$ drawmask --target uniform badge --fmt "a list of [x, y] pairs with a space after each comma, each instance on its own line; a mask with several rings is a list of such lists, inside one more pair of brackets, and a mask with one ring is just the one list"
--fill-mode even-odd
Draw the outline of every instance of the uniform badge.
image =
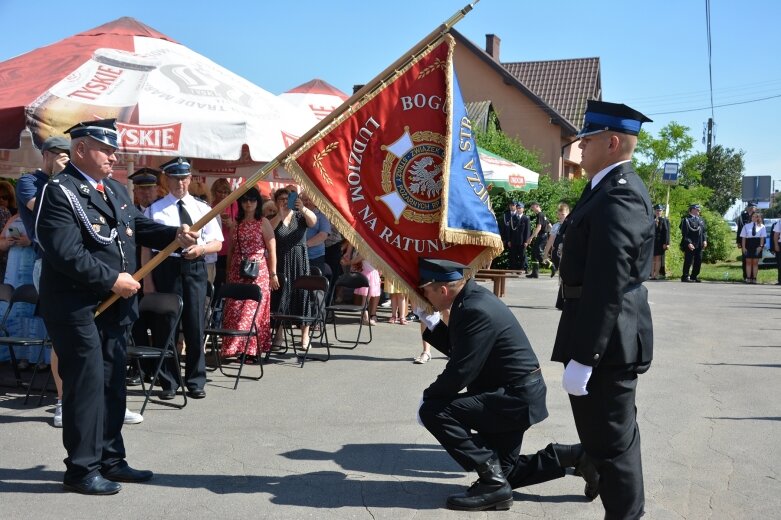
[[106, 224], [106, 221], [104, 217], [103, 216], [99, 216], [99, 220], [102, 224]]
[[622, 185], [627, 183], [626, 179], [622, 178], [617, 181], [617, 183]]
[[92, 227], [95, 232], [99, 232], [102, 226], [99, 224], [92, 224]]
[[86, 195], [88, 195], [90, 191], [90, 189], [87, 185], [83, 184], [82, 183], [79, 187], [80, 191]]
[[133, 231], [129, 226], [125, 228], [127, 229], [125, 230], [128, 237], [132, 237], [133, 235]]

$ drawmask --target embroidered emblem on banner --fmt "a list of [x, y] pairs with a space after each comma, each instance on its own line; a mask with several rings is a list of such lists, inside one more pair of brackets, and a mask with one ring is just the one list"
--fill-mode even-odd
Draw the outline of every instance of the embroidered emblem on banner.
[[443, 181], [442, 173], [445, 150], [445, 137], [439, 133], [428, 131], [422, 131], [411, 134], [406, 126], [404, 134], [392, 144], [381, 146], [386, 153], [382, 169], [382, 187], [385, 194], [376, 198], [384, 203], [394, 216], [395, 224], [403, 217], [413, 222], [424, 223], [439, 222]]

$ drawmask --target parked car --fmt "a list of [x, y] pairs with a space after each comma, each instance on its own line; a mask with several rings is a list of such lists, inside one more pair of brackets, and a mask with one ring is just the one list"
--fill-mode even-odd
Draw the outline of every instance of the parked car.
[[731, 231], [736, 233], [738, 230], [738, 225], [736, 221], [734, 220], [729, 219], [725, 219], [725, 221], [729, 227]]
[[777, 266], [775, 254], [772, 251], [772, 233], [778, 230], [774, 228], [771, 233], [771, 229], [775, 223], [776, 228], [781, 225], [779, 222], [781, 219], [775, 218], [770, 219], [764, 219], [763, 222], [767, 230], [768, 234], [763, 251], [762, 257], [759, 262], [759, 268], [768, 267], [775, 267]]

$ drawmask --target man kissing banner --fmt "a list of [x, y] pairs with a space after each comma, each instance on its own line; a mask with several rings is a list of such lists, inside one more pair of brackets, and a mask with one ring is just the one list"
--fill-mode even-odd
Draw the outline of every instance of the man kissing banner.
[[310, 140], [299, 147], [285, 162], [285, 167], [306, 190], [335, 227], [365, 258], [382, 272], [395, 291], [416, 295], [418, 283], [418, 257], [444, 258], [468, 265], [475, 271], [501, 252], [502, 245], [495, 217], [491, 210], [470, 122], [467, 116], [453, 66], [452, 55], [455, 43], [451, 35], [445, 35], [430, 45], [390, 80], [379, 85], [342, 113]]

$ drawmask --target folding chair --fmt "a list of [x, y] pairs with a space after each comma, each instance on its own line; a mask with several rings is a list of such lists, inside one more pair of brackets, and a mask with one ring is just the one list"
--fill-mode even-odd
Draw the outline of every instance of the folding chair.
[[[8, 305], [0, 323], [0, 346], [8, 346], [10, 358], [16, 380], [17, 387], [24, 387], [18, 367], [18, 363], [13, 347], [42, 347], [35, 365], [31, 379], [28, 385], [25, 401], [27, 403], [37, 372], [37, 365], [43, 357], [44, 348], [51, 348], [51, 341], [47, 338], [42, 338], [11, 336], [8, 327], [8, 319], [15, 304], [22, 303], [37, 305], [38, 299], [38, 293], [33, 284], [26, 284], [14, 289], [9, 285], [3, 283], [0, 287], [0, 301], [8, 301]], [[48, 377], [41, 393], [39, 405], [43, 398]], [[9, 298], [8, 294], [9, 288], [12, 292]]]
[[[241, 378], [259, 380], [263, 377], [263, 370], [262, 357], [259, 351], [257, 358], [261, 373], [256, 377], [240, 375], [246, 360], [247, 350], [252, 337], [257, 337], [258, 331], [256, 324], [256, 320], [262, 300], [261, 288], [257, 284], [225, 283], [219, 287], [204, 333], [204, 341], [211, 340], [212, 354], [216, 359], [218, 368], [223, 375], [236, 378], [234, 389], [236, 389]], [[223, 321], [226, 302], [229, 299], [242, 302], [242, 306], [251, 305], [252, 321], [248, 329], [231, 329], [223, 327]], [[218, 339], [233, 338], [241, 338], [245, 338], [244, 346], [239, 357], [239, 367], [236, 375], [226, 374], [220, 356]]]
[[[330, 359], [330, 350], [325, 323], [325, 303], [328, 293], [329, 283], [327, 277], [316, 275], [301, 275], [293, 283], [293, 295], [298, 291], [303, 291], [308, 297], [308, 304], [309, 312], [302, 315], [290, 314], [287, 308], [277, 313], [272, 313], [272, 319], [277, 325], [281, 325], [284, 332], [285, 344], [287, 350], [288, 334], [294, 352], [300, 360], [302, 368], [307, 359], [326, 362]], [[308, 357], [309, 352], [312, 348], [315, 340], [326, 349], [326, 355], [322, 357]], [[303, 341], [303, 329], [307, 324], [309, 327], [308, 331], [309, 348], [305, 350], [301, 348]], [[300, 326], [301, 332], [300, 345], [296, 344], [294, 326]], [[286, 301], [286, 307], [290, 304]], [[266, 356], [267, 360], [270, 352]]]
[[[172, 324], [165, 338], [152, 338], [149, 345], [129, 345], [127, 349], [127, 358], [134, 363], [139, 373], [142, 373], [141, 360], [156, 360], [155, 371], [151, 382], [147, 389], [143, 376], [141, 380], [142, 388], [145, 399], [140, 411], [143, 416], [146, 405], [150, 401], [167, 406], [171, 406], [181, 409], [187, 405], [186, 387], [181, 372], [179, 356], [176, 346], [176, 340], [178, 329], [178, 324], [181, 317], [183, 307], [182, 298], [178, 294], [164, 293], [150, 293], [144, 295], [139, 305], [139, 314], [147, 315], [148, 323], [155, 323], [159, 322]], [[182, 405], [151, 399], [151, 395], [159, 377], [165, 359], [173, 359], [177, 369], [176, 373], [183, 398]]]
[[[352, 347], [340, 347], [352, 349], [356, 348], [358, 344], [367, 344], [371, 342], [373, 338], [372, 333], [372, 327], [370, 321], [367, 324], [369, 335], [368, 341], [361, 341], [361, 337], [364, 325], [363, 318], [365, 313], [368, 314], [368, 305], [369, 299], [368, 294], [362, 305], [340, 303], [335, 305], [332, 300], [335, 298], [341, 288], [353, 290], [370, 286], [368, 279], [363, 273], [347, 273], [338, 278], [333, 288], [330, 299], [329, 305], [326, 306], [326, 322], [331, 322], [333, 326], [335, 341], [346, 343], [353, 343]], [[357, 335], [354, 340], [339, 339], [337, 329], [337, 317], [357, 317], [358, 321], [358, 330]]]

